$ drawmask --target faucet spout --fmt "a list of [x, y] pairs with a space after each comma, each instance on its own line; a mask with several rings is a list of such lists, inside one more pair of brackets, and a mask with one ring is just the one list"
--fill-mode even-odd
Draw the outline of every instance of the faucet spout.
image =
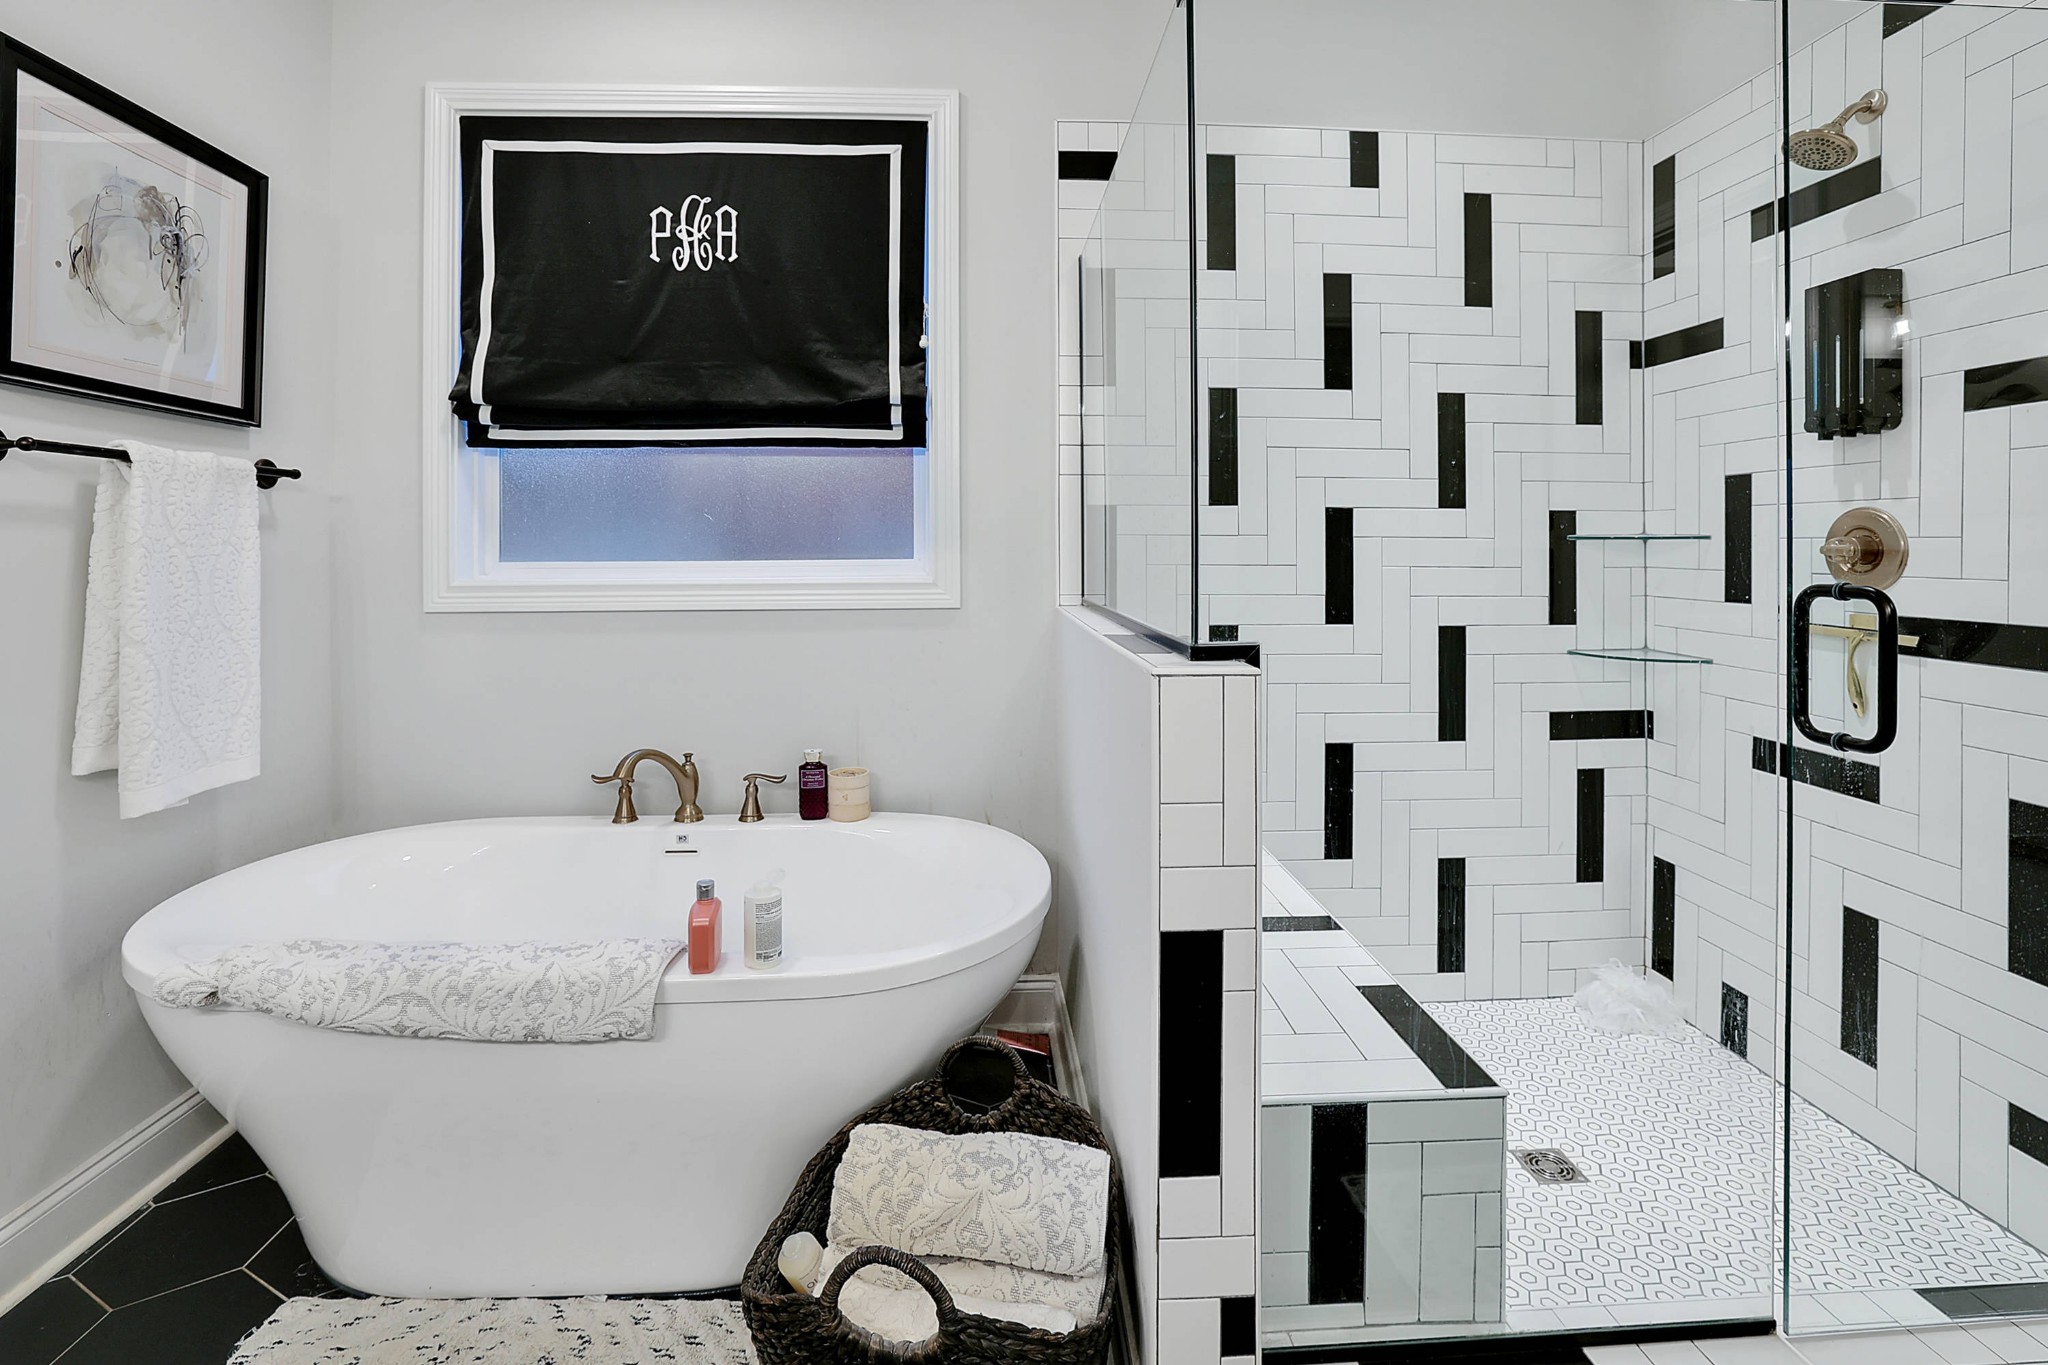
[[675, 781], [680, 802], [674, 817], [674, 822], [685, 823], [701, 821], [705, 816], [698, 803], [699, 775], [692, 753], [686, 752], [681, 763], [660, 750], [642, 747], [623, 757], [611, 775], [591, 774], [592, 783], [602, 785], [617, 783], [621, 789], [611, 823], [622, 824], [635, 822], [638, 818], [632, 794], [635, 771], [642, 761], [651, 760], [666, 769]]

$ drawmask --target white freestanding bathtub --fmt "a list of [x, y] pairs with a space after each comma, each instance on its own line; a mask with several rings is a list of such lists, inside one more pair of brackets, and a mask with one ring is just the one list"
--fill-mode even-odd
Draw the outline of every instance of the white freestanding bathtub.
[[[731, 1286], [807, 1160], [853, 1113], [927, 1070], [998, 1002], [1029, 959], [1050, 900], [1049, 867], [1031, 845], [994, 827], [941, 817], [879, 814], [854, 825], [779, 818], [744, 826], [725, 816], [686, 826], [652, 819], [617, 827], [600, 818], [495, 819], [397, 829], [295, 850], [208, 880], [148, 911], [124, 939], [124, 972], [155, 1035], [197, 1088], [244, 1133], [284, 1187], [317, 1262], [342, 1285], [395, 1297], [654, 1293]], [[684, 935], [697, 879], [715, 878], [723, 902], [724, 959], [717, 974], [693, 977], [679, 957], [661, 984], [653, 1040], [589, 1044], [511, 1044], [384, 1037], [325, 1030], [245, 1011], [171, 1009], [151, 998], [160, 971], [233, 945], [315, 937], [380, 941], [506, 942]], [[741, 960], [741, 900], [748, 885], [784, 868], [786, 965], [776, 973], [750, 973]]]

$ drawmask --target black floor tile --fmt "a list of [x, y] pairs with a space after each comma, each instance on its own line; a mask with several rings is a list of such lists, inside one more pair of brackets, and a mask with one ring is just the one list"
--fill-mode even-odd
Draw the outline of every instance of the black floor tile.
[[48, 1365], [106, 1314], [105, 1309], [69, 1278], [58, 1278], [45, 1283], [0, 1318], [0, 1360], [10, 1365]]
[[79, 1268], [76, 1276], [89, 1290], [114, 1309], [243, 1267], [293, 1217], [286, 1199], [274, 1179], [251, 1179], [209, 1190], [165, 1204], [153, 1205], [116, 1239]]
[[265, 1165], [239, 1133], [235, 1133], [157, 1195], [153, 1201], [159, 1204], [267, 1173]]
[[280, 1306], [280, 1299], [252, 1276], [237, 1270], [123, 1307], [105, 1316], [64, 1355], [61, 1365], [223, 1365], [239, 1340]]
[[248, 1271], [277, 1292], [287, 1297], [324, 1297], [343, 1293], [320, 1269], [307, 1247], [297, 1222], [293, 1221], [277, 1233], [247, 1265]]
[[146, 1213], [149, 1209], [147, 1205], [126, 1216], [113, 1230], [100, 1238], [59, 1272], [60, 1276], [73, 1274], [82, 1266], [107, 1247]]

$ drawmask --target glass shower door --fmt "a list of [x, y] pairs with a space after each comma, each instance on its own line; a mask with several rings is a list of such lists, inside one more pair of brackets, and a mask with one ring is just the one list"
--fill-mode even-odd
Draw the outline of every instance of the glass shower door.
[[2048, 1311], [2048, 599], [2048, 373], [2048, 11], [1974, 4], [1880, 4], [1788, 0], [1786, 71], [1786, 455], [1789, 517], [1776, 529], [1791, 636], [1788, 733], [1757, 743], [1757, 766], [1776, 769], [1786, 827], [1785, 1318], [1794, 1332], [1973, 1323], [1980, 1333], [2021, 1333], [1990, 1319]]

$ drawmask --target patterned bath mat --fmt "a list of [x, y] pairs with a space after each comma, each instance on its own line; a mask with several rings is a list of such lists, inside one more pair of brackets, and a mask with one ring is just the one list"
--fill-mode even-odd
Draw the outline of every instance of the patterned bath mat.
[[242, 1340], [228, 1365], [734, 1365], [755, 1365], [740, 1303], [728, 1300], [570, 1299], [463, 1300], [293, 1298]]

